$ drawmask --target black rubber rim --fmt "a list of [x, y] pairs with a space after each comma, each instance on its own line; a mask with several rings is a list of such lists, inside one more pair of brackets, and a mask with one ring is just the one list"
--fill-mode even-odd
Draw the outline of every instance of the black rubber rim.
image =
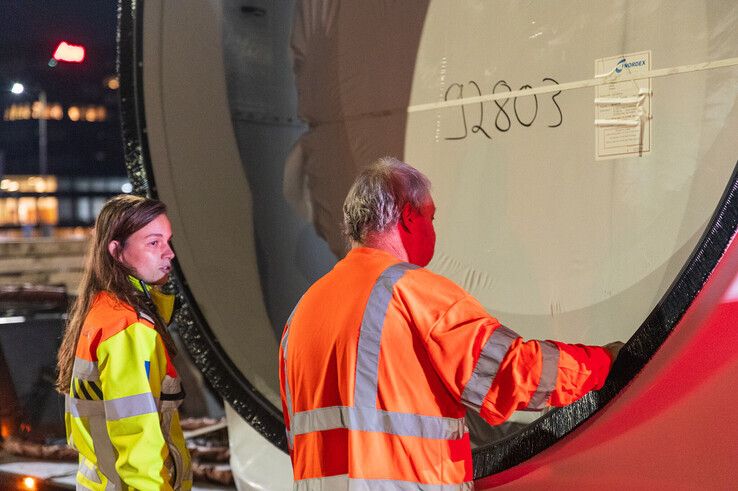
[[[286, 438], [281, 411], [272, 404], [250, 383], [240, 373], [223, 349], [205, 320], [189, 287], [179, 264], [175, 258], [173, 273], [173, 283], [181, 307], [175, 316], [178, 330], [193, 360], [210, 384], [240, 416], [267, 439], [282, 450], [287, 451]], [[154, 180], [148, 144], [143, 94], [143, 58], [142, 53], [143, 1], [120, 0], [118, 7], [118, 48], [117, 69], [120, 80], [121, 120], [126, 166], [133, 188], [133, 193], [158, 198]]]

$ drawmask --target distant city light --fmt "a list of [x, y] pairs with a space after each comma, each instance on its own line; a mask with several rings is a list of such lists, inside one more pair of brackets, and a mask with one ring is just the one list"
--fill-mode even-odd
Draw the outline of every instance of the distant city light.
[[79, 121], [80, 117], [80, 111], [78, 107], [74, 106], [70, 107], [67, 112], [68, 116], [71, 121]]
[[14, 94], [20, 94], [24, 92], [24, 88], [23, 84], [17, 82], [12, 85], [11, 92]]
[[36, 488], [36, 481], [34, 478], [30, 477], [26, 476], [28, 477], [24, 477], [22, 481], [24, 489], [33, 490], [37, 489]]
[[132, 192], [133, 188], [132, 184], [127, 182], [121, 186], [121, 191], [124, 193], [128, 193]]
[[[5, 109], [2, 118], [5, 121], [17, 121], [33, 119], [58, 120], [62, 120], [65, 114], [63, 106], [59, 103], [55, 103], [47, 102], [45, 105], [39, 101], [34, 101], [33, 103], [13, 104]], [[67, 117], [72, 121], [95, 122], [102, 122], [107, 120], [107, 109], [103, 106], [86, 105], [84, 106], [69, 106], [66, 113]]]
[[79, 63], [83, 61], [85, 56], [85, 50], [83, 46], [73, 45], [66, 42], [62, 41], [55, 50], [53, 58], [58, 61]]
[[3, 179], [0, 182], [0, 190], [10, 192], [17, 192], [20, 188], [20, 183], [17, 181], [9, 179]]
[[111, 90], [117, 90], [119, 87], [119, 81], [117, 77], [116, 76], [107, 77], [104, 81], [106, 87]]

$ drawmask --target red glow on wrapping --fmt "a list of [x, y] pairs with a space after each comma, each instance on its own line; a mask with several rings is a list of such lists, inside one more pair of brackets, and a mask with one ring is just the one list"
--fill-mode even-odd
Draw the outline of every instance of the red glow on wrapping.
[[79, 63], [83, 61], [85, 56], [85, 49], [83, 46], [73, 45], [63, 41], [58, 46], [53, 54], [53, 58], [58, 61]]
[[668, 338], [641, 372], [608, 405], [565, 438], [527, 461], [494, 475], [477, 480], [474, 489], [485, 490], [500, 486], [510, 490], [553, 489], [596, 489], [600, 490], [639, 489], [731, 489], [735, 472], [729, 471], [738, 457], [738, 427], [735, 423], [734, 409], [738, 403], [738, 392], [733, 390], [738, 380], [738, 295], [738, 242], [734, 240], [702, 289]]

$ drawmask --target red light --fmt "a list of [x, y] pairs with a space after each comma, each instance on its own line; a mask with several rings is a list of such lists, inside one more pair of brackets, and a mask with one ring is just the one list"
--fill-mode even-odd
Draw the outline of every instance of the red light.
[[58, 61], [81, 63], [84, 59], [85, 53], [84, 47], [70, 44], [64, 41], [62, 41], [55, 50], [53, 58]]

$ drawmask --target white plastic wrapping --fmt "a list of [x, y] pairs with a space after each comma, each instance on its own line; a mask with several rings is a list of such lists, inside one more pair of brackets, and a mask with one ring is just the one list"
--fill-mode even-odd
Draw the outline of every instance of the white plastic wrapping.
[[289, 456], [277, 448], [242, 419], [230, 406], [226, 404], [226, 417], [228, 425], [229, 441], [231, 456], [230, 462], [236, 486], [239, 491], [286, 491], [291, 490], [293, 481]]

